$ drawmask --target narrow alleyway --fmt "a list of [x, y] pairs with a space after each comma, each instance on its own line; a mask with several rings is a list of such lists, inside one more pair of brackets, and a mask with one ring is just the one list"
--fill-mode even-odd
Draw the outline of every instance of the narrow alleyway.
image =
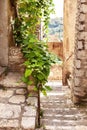
[[45, 98], [42, 94], [41, 97], [41, 106], [43, 114], [41, 121], [42, 125], [42, 126], [44, 129], [45, 130], [87, 130], [87, 107], [83, 106], [77, 106], [73, 105], [73, 104], [70, 98], [70, 92], [67, 86], [62, 86], [62, 83], [60, 82], [48, 82], [48, 86], [49, 85], [54, 89], [50, 92], [48, 92], [48, 96], [46, 97]]

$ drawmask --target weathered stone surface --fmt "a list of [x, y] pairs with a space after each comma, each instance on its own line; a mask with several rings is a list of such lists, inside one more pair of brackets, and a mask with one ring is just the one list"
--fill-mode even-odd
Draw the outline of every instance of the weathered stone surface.
[[75, 38], [76, 30], [75, 32], [76, 22], [77, 6], [77, 0], [72, 0], [74, 1], [68, 0], [66, 0], [64, 3], [64, 33], [63, 37], [64, 35], [63, 42], [63, 62], [64, 60], [63, 69], [63, 74], [62, 72], [63, 76], [63, 84], [66, 85], [67, 83], [67, 76], [69, 72], [72, 74], [73, 68], [73, 57], [75, 42]]
[[82, 97], [86, 95], [86, 91], [85, 93], [84, 88], [83, 90], [79, 87], [74, 87], [74, 94], [78, 96]]
[[[14, 120], [16, 119], [12, 120], [2, 119], [0, 121], [0, 128], [1, 128], [6, 127], [3, 129], [7, 128], [9, 130], [10, 127], [15, 127], [13, 128], [17, 127], [18, 128], [20, 124], [19, 125], [19, 120]], [[2, 129], [0, 129], [0, 130], [1, 130]]]
[[86, 89], [87, 85], [87, 79], [85, 78], [83, 79], [82, 80], [83, 87], [85, 87]]
[[79, 25], [78, 28], [79, 31], [84, 31], [85, 29], [85, 25], [83, 24], [81, 25]]
[[26, 102], [25, 101], [25, 96], [21, 95], [16, 95], [12, 97], [9, 99], [9, 102], [18, 104]]
[[74, 83], [75, 81], [75, 86], [78, 86], [80, 83], [80, 79], [79, 78], [75, 78]]
[[80, 60], [76, 60], [75, 65], [77, 66], [75, 67], [79, 69], [80, 67], [81, 69], [81, 61]]
[[11, 97], [13, 95], [13, 91], [11, 90], [0, 90], [0, 97], [7, 98]]
[[83, 3], [87, 2], [87, 0], [81, 0], [81, 3]]
[[24, 72], [24, 64], [23, 66], [24, 60], [23, 55], [21, 51], [21, 48], [13, 46], [11, 48], [10, 46], [9, 53], [9, 67], [10, 71], [16, 72], [14, 71], [22, 73]]
[[7, 73], [9, 74], [1, 81], [0, 80], [0, 85], [7, 87], [26, 87], [26, 85], [22, 82], [21, 81], [21, 75], [20, 74], [15, 72], [13, 73], [9, 72], [11, 73]]
[[84, 13], [87, 13], [87, 5], [83, 4], [82, 3], [80, 11]]
[[84, 40], [86, 35], [86, 32], [81, 32], [80, 34], [79, 32], [78, 39], [79, 40]]
[[[57, 88], [56, 87], [56, 90], [54, 86], [50, 86], [53, 88], [52, 92], [48, 92], [47, 94], [49, 95], [47, 97], [41, 96], [41, 107], [43, 111], [43, 117], [41, 118], [41, 122], [45, 128], [45, 129], [50, 130], [79, 130], [81, 125], [81, 130], [85, 130], [85, 127], [87, 130], [87, 119], [86, 115], [87, 111], [87, 106], [74, 105], [71, 100], [71, 96], [70, 93], [71, 95], [70, 89], [65, 86], [61, 87], [61, 89]], [[80, 98], [81, 97], [79, 97], [75, 95], [74, 95], [73, 99], [74, 103], [78, 103], [78, 102]], [[58, 91], [58, 93], [65, 93], [60, 95], [62, 96], [57, 95], [56, 96], [56, 91]], [[75, 87], [76, 90], [74, 91], [78, 91], [78, 88], [81, 89], [79, 88]], [[83, 92], [84, 91], [79, 91], [79, 94]], [[54, 93], [53, 94], [51, 97], [50, 93]], [[44, 128], [42, 129], [44, 130]]]
[[23, 117], [22, 120], [21, 124], [24, 129], [34, 130], [35, 128], [35, 117]]
[[86, 55], [85, 51], [81, 50], [83, 51], [78, 51], [77, 56], [78, 59], [85, 59], [85, 55]]
[[16, 92], [16, 94], [26, 94], [27, 93], [26, 89], [17, 89]]
[[78, 49], [83, 49], [83, 46], [82, 41], [79, 41], [78, 44]]
[[85, 42], [85, 48], [87, 51], [87, 44]]
[[85, 14], [80, 14], [80, 19], [79, 20], [80, 22], [85, 21]]
[[75, 129], [76, 130], [87, 130], [87, 126], [83, 126], [79, 125], [80, 126], [76, 126]]
[[25, 108], [24, 106], [24, 111], [23, 116], [27, 116], [25, 117], [30, 116], [36, 116], [36, 108], [33, 106], [26, 106]]
[[21, 111], [21, 107], [17, 105], [13, 105], [0, 103], [0, 118], [8, 118], [6, 119], [18, 118], [20, 115]]
[[[5, 66], [9, 65], [8, 64], [8, 10], [7, 12], [8, 8], [8, 0], [5, 1], [5, 0], [4, 1], [2, 0], [0, 2], [0, 13], [1, 11], [0, 16], [0, 65]], [[4, 12], [4, 16], [3, 14]]]
[[77, 77], [81, 77], [84, 76], [84, 70], [76, 70], [75, 72]]
[[27, 101], [27, 104], [37, 107], [37, 97], [28, 97], [26, 101]]
[[35, 126], [37, 122], [37, 107], [33, 105], [36, 105], [37, 104], [36, 101], [37, 101], [35, 97], [34, 98], [34, 103], [33, 100], [33, 96], [32, 98], [30, 97], [31, 98], [30, 103], [31, 101], [32, 105], [27, 103], [26, 100], [27, 89], [23, 87], [27, 87], [25, 86], [21, 86], [23, 85], [18, 84], [19, 86], [16, 85], [16, 81], [18, 82], [21, 76], [19, 75], [21, 74], [15, 73], [8, 73], [8, 74], [3, 80], [2, 78], [2, 82], [4, 80], [5, 83], [8, 83], [8, 86], [4, 85], [4, 91], [2, 87], [0, 90], [0, 130], [26, 130], [24, 129], [29, 130], [35, 130]]

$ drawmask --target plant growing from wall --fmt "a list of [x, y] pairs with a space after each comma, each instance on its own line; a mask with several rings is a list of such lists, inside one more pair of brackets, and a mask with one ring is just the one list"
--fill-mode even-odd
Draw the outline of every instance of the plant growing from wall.
[[[17, 4], [16, 2], [17, 8], [18, 18], [15, 19], [14, 28], [14, 35], [16, 44], [21, 46], [25, 59], [25, 63], [24, 64], [26, 68], [25, 67], [25, 72], [23, 77], [22, 80], [28, 85], [33, 85], [35, 90], [38, 92], [38, 124], [40, 127], [40, 91], [43, 92], [44, 95], [46, 95], [46, 91], [51, 89], [50, 87], [45, 85], [47, 81], [48, 76], [50, 71], [51, 64], [54, 63], [54, 59], [53, 59], [51, 54], [48, 51], [46, 43], [40, 40], [37, 35], [38, 31], [40, 31], [41, 18], [42, 20], [43, 18], [44, 26], [45, 31], [46, 29], [48, 24], [49, 18], [50, 13], [53, 11], [53, 1], [51, 0], [17, 0]], [[33, 80], [30, 79], [32, 78]]]

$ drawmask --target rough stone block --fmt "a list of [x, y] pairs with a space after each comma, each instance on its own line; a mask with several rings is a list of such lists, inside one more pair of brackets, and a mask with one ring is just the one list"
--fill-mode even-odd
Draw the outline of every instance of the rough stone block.
[[80, 59], [86, 59], [86, 52], [83, 50], [79, 51], [77, 53], [77, 58]]
[[23, 117], [22, 120], [21, 124], [24, 129], [33, 130], [35, 130], [35, 117]]
[[33, 106], [26, 106], [25, 105], [24, 110], [23, 116], [36, 116], [36, 108]]
[[16, 94], [26, 94], [27, 93], [26, 89], [17, 89], [16, 92]]
[[74, 87], [74, 94], [78, 96], [83, 97], [87, 94], [86, 93], [84, 90], [84, 88], [83, 90], [80, 86], [78, 87]]
[[84, 40], [86, 35], [86, 32], [80, 32], [78, 36], [78, 40]]
[[78, 49], [83, 49], [83, 46], [82, 41], [79, 41], [78, 44]]
[[20, 115], [21, 111], [21, 107], [17, 105], [13, 105], [0, 103], [0, 118], [6, 118], [8, 119], [13, 118], [11, 119], [15, 118], [18, 118]]
[[80, 60], [76, 60], [75, 62], [76, 68], [79, 68], [77, 69], [81, 68], [81, 61]]
[[77, 77], [81, 77], [84, 76], [84, 70], [76, 70], [75, 73]]
[[81, 11], [83, 13], [87, 13], [87, 5], [83, 4], [81, 4], [80, 12]]
[[27, 103], [27, 104], [37, 107], [37, 97], [28, 97], [26, 101]]
[[0, 90], [0, 97], [4, 98], [8, 98], [12, 96], [13, 95], [13, 91], [11, 90]]
[[79, 78], [75, 78], [74, 80], [75, 86], [79, 86], [80, 82], [80, 79]]
[[84, 22], [85, 20], [85, 14], [80, 14], [79, 22], [80, 20], [80, 22]]
[[84, 31], [85, 29], [85, 25], [83, 24], [80, 25], [76, 28], [80, 31]]
[[0, 81], [0, 85], [4, 86], [5, 87], [11, 87], [9, 88], [14, 87], [20, 87], [18, 88], [23, 87], [25, 88], [26, 86], [22, 81], [21, 83], [21, 78], [22, 76], [18, 73], [14, 72], [14, 73], [9, 72], [11, 73], [8, 73], [8, 74], [4, 79]]
[[25, 101], [25, 96], [23, 95], [16, 95], [12, 97], [9, 99], [10, 104], [11, 103], [15, 103], [18, 104], [26, 102]]
[[82, 86], [86, 88], [84, 89], [87, 89], [87, 78], [84, 77], [84, 79], [82, 79]]
[[[9, 130], [9, 127], [12, 127], [13, 128], [13, 127], [16, 128], [16, 127], [18, 128], [20, 124], [19, 124], [19, 121], [18, 120], [7, 120], [7, 119], [2, 119], [2, 120], [0, 120], [0, 129], [1, 127], [3, 128], [3, 127], [6, 127], [4, 129], [7, 128]], [[0, 130], [1, 130], [1, 129]]]
[[21, 48], [12, 46], [11, 48], [10, 46], [9, 53], [9, 69], [14, 72], [16, 71], [17, 72], [22, 72], [20, 73], [24, 72], [24, 64], [23, 66], [24, 60], [23, 55], [21, 51]]

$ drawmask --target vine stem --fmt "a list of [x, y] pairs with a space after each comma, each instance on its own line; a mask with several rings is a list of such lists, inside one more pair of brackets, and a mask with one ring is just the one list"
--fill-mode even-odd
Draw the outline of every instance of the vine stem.
[[40, 127], [40, 86], [38, 86], [38, 127]]

